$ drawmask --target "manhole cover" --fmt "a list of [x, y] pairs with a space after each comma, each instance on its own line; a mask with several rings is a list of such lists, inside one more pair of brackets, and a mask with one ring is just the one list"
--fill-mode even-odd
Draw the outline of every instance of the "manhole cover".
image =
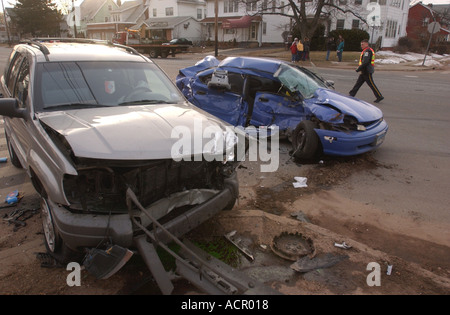
[[284, 232], [280, 235], [275, 237], [272, 243], [271, 248], [274, 253], [283, 258], [289, 260], [293, 261], [297, 261], [298, 259], [314, 252], [313, 241], [299, 233], [290, 233]]

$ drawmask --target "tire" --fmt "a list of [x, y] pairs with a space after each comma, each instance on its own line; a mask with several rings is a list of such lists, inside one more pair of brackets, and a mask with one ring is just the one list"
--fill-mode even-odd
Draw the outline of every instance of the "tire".
[[60, 237], [56, 229], [53, 221], [53, 217], [51, 209], [45, 197], [41, 197], [41, 204], [42, 222], [44, 233], [44, 242], [48, 253], [57, 261], [62, 264], [67, 264], [71, 262], [81, 262], [83, 255], [81, 252], [76, 252], [67, 247], [63, 240]]
[[16, 153], [11, 144], [8, 136], [5, 130], [5, 136], [7, 144], [7, 146], [11, 162], [14, 166], [18, 168], [22, 168], [22, 166], [20, 161], [18, 158]]
[[156, 49], [151, 49], [149, 54], [150, 58], [158, 58], [158, 54]]
[[316, 155], [318, 151], [319, 147], [319, 139], [315, 130], [316, 125], [312, 122], [308, 120], [304, 120], [299, 123], [295, 129], [292, 135], [292, 140], [293, 156], [298, 159], [303, 160], [308, 160], [313, 159]]
[[164, 59], [168, 57], [169, 53], [166, 51], [162, 51], [161, 54], [161, 58], [163, 58]]

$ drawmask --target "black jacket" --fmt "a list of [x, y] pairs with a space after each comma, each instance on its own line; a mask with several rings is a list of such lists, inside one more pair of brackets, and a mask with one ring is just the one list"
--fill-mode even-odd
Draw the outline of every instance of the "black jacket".
[[369, 74], [367, 73], [373, 74], [374, 72], [374, 67], [372, 64], [372, 58], [373, 54], [371, 49], [367, 48], [362, 53], [361, 61], [361, 65], [356, 69], [357, 72], [361, 71], [363, 73]]

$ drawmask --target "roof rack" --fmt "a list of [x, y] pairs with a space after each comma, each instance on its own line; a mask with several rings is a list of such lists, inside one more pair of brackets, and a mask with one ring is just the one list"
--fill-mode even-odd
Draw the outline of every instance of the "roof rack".
[[124, 49], [129, 52], [137, 55], [141, 55], [138, 51], [131, 47], [123, 45], [112, 43], [111, 41], [103, 40], [92, 39], [78, 38], [34, 38], [30, 40], [24, 40], [22, 42], [37, 46], [44, 54], [48, 62], [48, 57], [47, 57], [50, 53], [47, 47], [41, 43], [46, 42], [50, 42], [73, 43], [79, 43], [94, 44], [98, 44], [110, 46], [117, 47]]
[[48, 56], [50, 53], [50, 52], [47, 47], [40, 42], [33, 39], [32, 40], [26, 39], [28, 40], [24, 40], [20, 41], [20, 43], [29, 44], [27, 45], [33, 46], [37, 46], [37, 48], [39, 48], [45, 56], [45, 57], [48, 62]]

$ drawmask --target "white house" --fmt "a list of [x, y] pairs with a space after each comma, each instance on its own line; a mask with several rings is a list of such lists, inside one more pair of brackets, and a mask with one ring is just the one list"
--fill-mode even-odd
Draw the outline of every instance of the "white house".
[[364, 23], [351, 13], [344, 13], [337, 11], [330, 12], [330, 30], [349, 29], [355, 28], [364, 30], [368, 32], [370, 36], [370, 43], [376, 43], [377, 41], [381, 48], [390, 48], [396, 45], [400, 37], [406, 36], [406, 27], [408, 19], [409, 4], [411, 0], [337, 0], [341, 5], [346, 5], [351, 9], [360, 14], [369, 24]]
[[[271, 1], [248, 1], [247, 3], [237, 0], [218, 0], [218, 40], [225, 42], [231, 41], [252, 43], [256, 43], [260, 46], [264, 43], [284, 43], [286, 34], [290, 31], [291, 25], [291, 18], [279, 15], [264, 15], [258, 14], [260, 7], [268, 8], [272, 7], [273, 12], [281, 11], [275, 7], [283, 2], [279, 0]], [[215, 14], [215, 6], [216, 0], [207, 0], [207, 8], [206, 6], [207, 17], [201, 21], [204, 26], [204, 32], [205, 40], [215, 40], [215, 25], [216, 21]]]

